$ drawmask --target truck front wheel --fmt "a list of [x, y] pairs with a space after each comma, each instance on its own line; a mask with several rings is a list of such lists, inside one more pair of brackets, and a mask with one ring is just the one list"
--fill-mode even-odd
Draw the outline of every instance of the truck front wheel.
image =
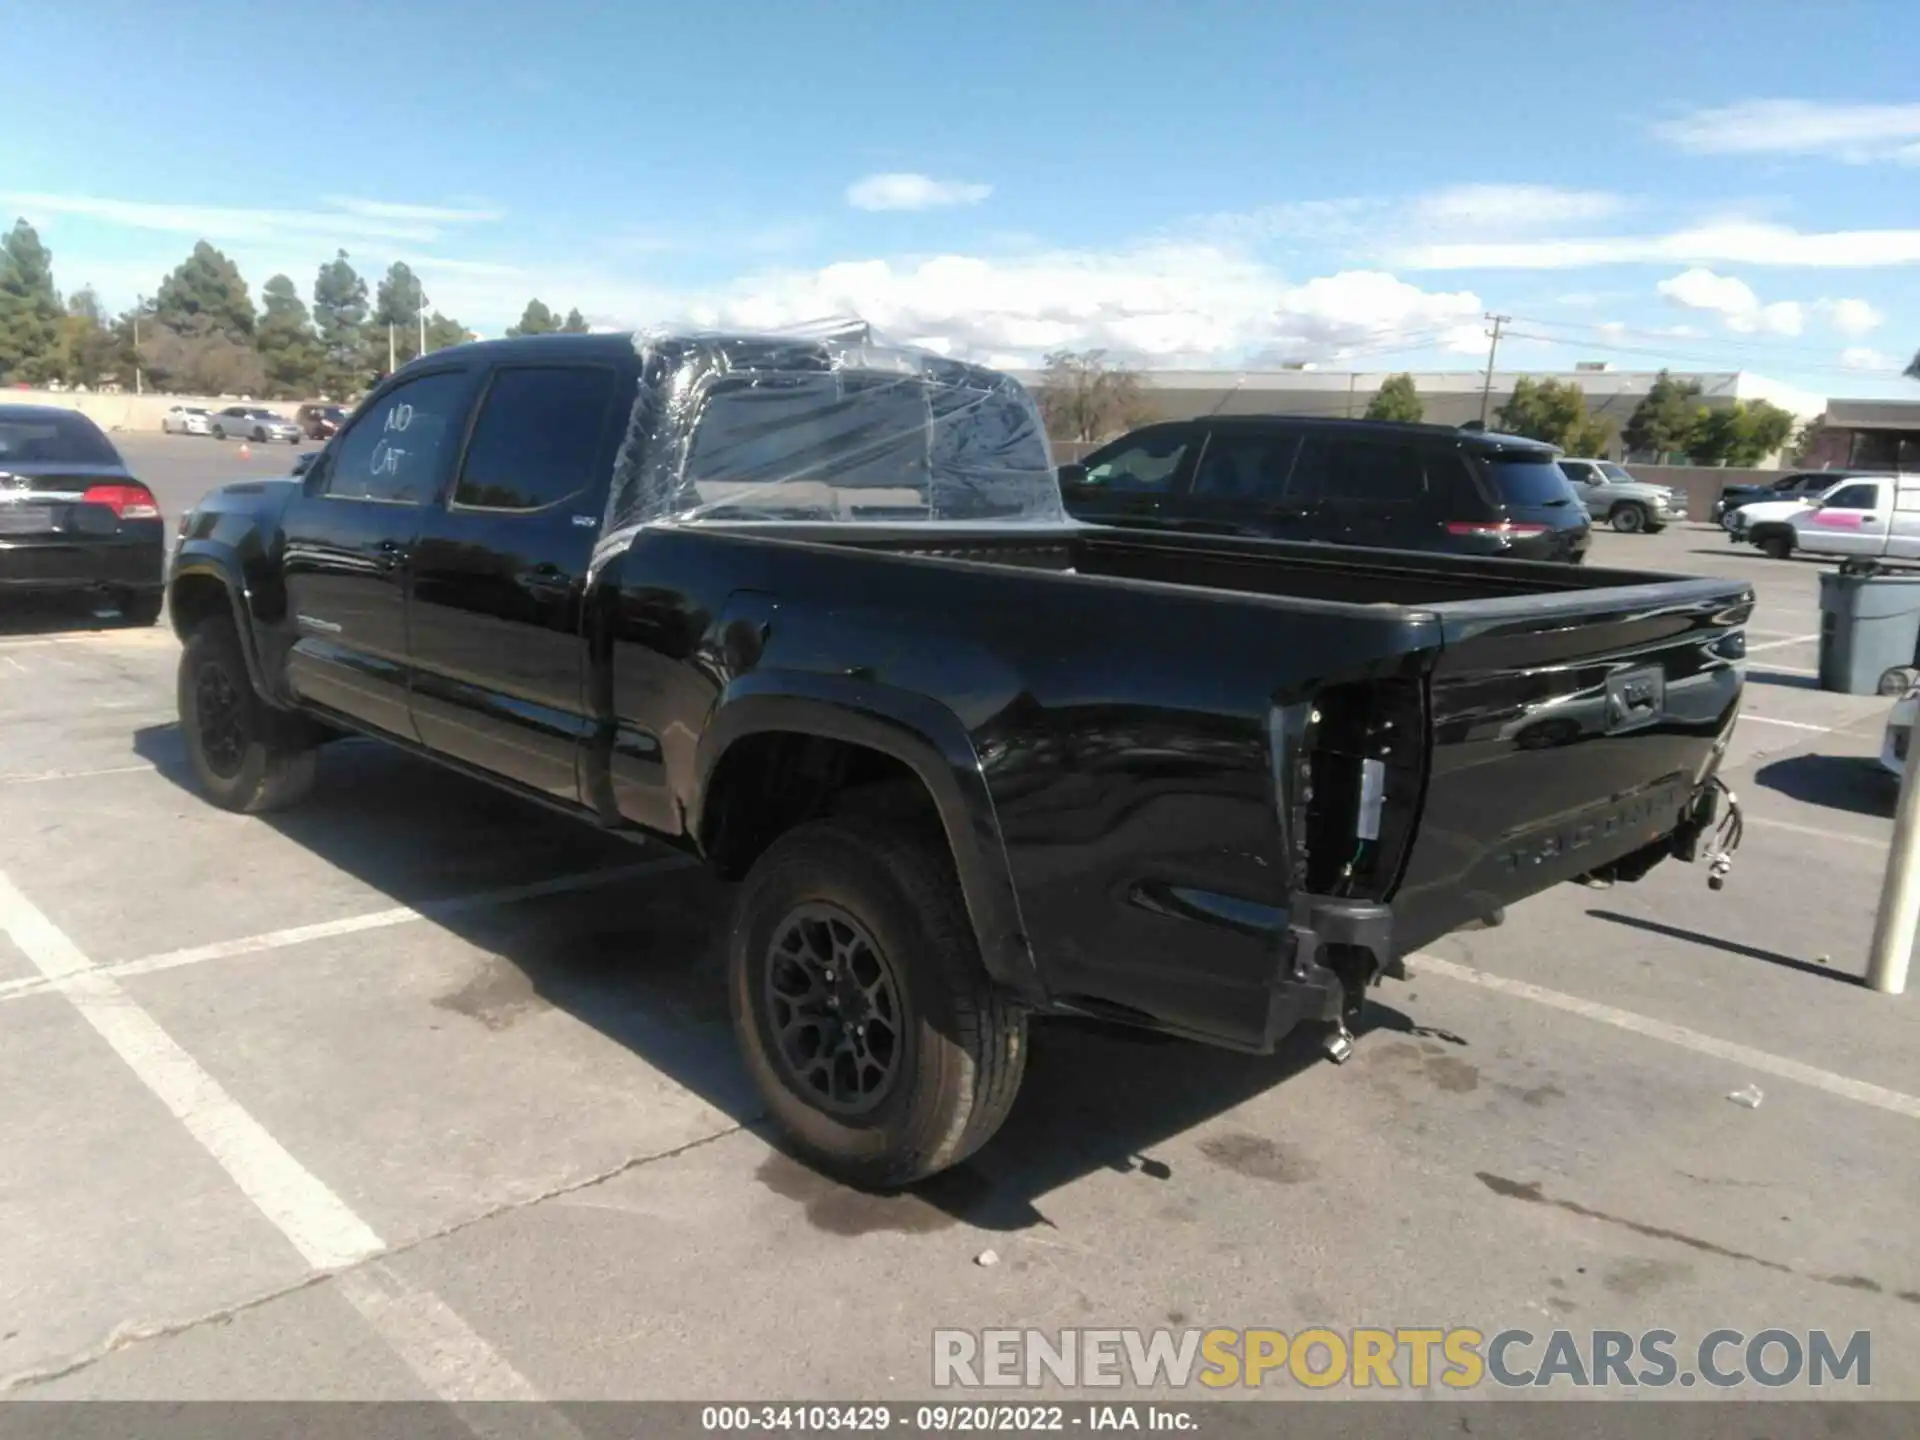
[[919, 826], [848, 817], [809, 823], [782, 835], [759, 859], [741, 887], [729, 948], [729, 992], [736, 1033], [757, 1088], [795, 1151], [823, 1171], [865, 1189], [894, 1190], [965, 1160], [997, 1131], [1010, 1109], [1023, 1075], [1027, 1044], [1025, 1011], [991, 981], [981, 963], [973, 931], [946, 849]]
[[190, 634], [181, 656], [177, 686], [178, 711], [188, 759], [203, 792], [219, 807], [238, 812], [257, 813], [293, 805], [311, 789], [316, 769], [316, 735], [303, 719], [269, 708], [252, 688], [233, 622], [223, 615], [205, 620]]

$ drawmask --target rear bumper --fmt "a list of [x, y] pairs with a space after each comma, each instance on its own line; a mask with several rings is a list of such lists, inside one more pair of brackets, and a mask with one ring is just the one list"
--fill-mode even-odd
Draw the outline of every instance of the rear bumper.
[[158, 522], [152, 522], [153, 536], [81, 541], [68, 540], [0, 542], [0, 589], [84, 589], [98, 587], [134, 589], [159, 589], [164, 585], [165, 549]]

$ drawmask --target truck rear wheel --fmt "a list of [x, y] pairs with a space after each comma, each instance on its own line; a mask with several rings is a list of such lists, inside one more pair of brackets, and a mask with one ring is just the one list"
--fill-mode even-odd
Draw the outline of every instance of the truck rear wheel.
[[256, 813], [287, 807], [305, 796], [313, 784], [317, 765], [316, 734], [301, 718], [269, 708], [253, 689], [231, 619], [217, 615], [202, 622], [187, 639], [178, 671], [177, 704], [187, 756], [202, 790], [217, 806], [237, 812]]
[[1784, 560], [1791, 558], [1793, 551], [1793, 542], [1790, 536], [1782, 534], [1774, 534], [1763, 537], [1758, 543], [1758, 548], [1771, 559]]
[[895, 1189], [949, 1168], [974, 1152], [1000, 1128], [1017, 1094], [1026, 1058], [1026, 1014], [985, 972], [948, 853], [921, 826], [848, 817], [809, 823], [786, 833], [763, 854], [742, 885], [729, 946], [728, 979], [734, 1025], [748, 1067], [776, 1122], [797, 1152], [823, 1171], [865, 1189]]

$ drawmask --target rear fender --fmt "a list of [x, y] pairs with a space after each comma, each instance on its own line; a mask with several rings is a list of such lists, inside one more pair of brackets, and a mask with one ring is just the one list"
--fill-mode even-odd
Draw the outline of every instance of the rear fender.
[[[727, 751], [743, 738], [772, 731], [805, 734], [872, 748], [902, 762], [919, 778], [931, 795], [950, 849], [984, 963], [991, 977], [1031, 1003], [1042, 1003], [1045, 993], [1021, 916], [999, 823], [970, 735], [954, 712], [922, 696], [854, 677], [792, 671], [756, 670], [729, 683], [697, 744], [695, 789], [686, 802], [687, 814], [704, 817], [710, 782]], [[708, 837], [696, 835], [703, 848]]]

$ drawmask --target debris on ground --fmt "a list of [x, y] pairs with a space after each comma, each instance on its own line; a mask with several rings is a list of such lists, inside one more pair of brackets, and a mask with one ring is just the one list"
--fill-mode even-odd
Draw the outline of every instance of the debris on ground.
[[1764, 1096], [1760, 1087], [1751, 1084], [1728, 1094], [1726, 1098], [1749, 1109], [1756, 1109], [1761, 1106]]
[[1000, 1258], [994, 1249], [986, 1249], [976, 1257], [976, 1264], [983, 1267], [990, 1267], [998, 1264]]

